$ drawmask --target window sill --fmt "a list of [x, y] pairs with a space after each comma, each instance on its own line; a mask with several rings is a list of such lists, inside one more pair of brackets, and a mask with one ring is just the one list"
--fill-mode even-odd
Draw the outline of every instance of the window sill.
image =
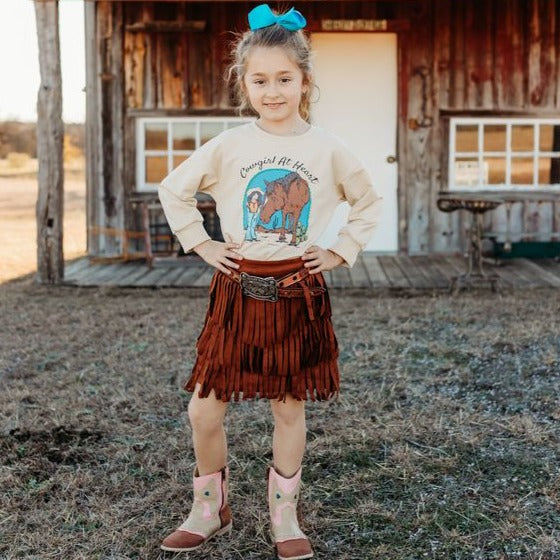
[[558, 201], [560, 197], [560, 185], [552, 185], [549, 187], [532, 187], [522, 186], [518, 187], [506, 186], [460, 187], [452, 187], [447, 190], [438, 192], [439, 196], [459, 197], [463, 198], [480, 199], [490, 198], [495, 199], [501, 199], [505, 202], [540, 201]]

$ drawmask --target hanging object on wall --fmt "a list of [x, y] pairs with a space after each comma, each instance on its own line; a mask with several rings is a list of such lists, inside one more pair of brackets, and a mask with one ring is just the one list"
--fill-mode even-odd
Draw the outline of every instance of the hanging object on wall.
[[321, 19], [321, 29], [324, 31], [386, 31], [388, 27], [387, 20], [363, 19]]
[[414, 68], [412, 75], [415, 76], [419, 76], [422, 82], [421, 94], [422, 98], [421, 109], [421, 115], [419, 118], [409, 119], [409, 128], [413, 130], [420, 128], [426, 128], [432, 126], [433, 122], [433, 117], [427, 114], [428, 92], [428, 86], [429, 70], [427, 66], [423, 65]]

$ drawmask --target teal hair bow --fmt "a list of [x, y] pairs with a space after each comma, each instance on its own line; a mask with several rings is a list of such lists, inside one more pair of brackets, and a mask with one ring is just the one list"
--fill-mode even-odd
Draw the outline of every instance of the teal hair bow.
[[267, 4], [260, 4], [250, 11], [248, 15], [249, 26], [251, 30], [254, 30], [270, 26], [276, 23], [291, 31], [296, 31], [304, 27], [307, 22], [303, 15], [292, 7], [288, 12], [279, 15], [275, 15]]

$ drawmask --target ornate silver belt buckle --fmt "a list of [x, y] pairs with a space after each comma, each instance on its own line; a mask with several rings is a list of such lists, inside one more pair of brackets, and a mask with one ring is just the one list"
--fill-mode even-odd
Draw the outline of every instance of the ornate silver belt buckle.
[[261, 300], [276, 302], [278, 299], [278, 288], [276, 280], [274, 277], [267, 277], [265, 278], [251, 275], [241, 271], [240, 278], [243, 294]]

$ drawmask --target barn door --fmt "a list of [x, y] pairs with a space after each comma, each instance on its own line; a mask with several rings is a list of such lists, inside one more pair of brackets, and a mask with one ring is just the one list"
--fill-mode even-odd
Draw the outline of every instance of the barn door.
[[[313, 60], [316, 82], [320, 89], [320, 100], [312, 105], [312, 122], [333, 132], [344, 139], [357, 156], [361, 158], [371, 175], [376, 189], [383, 198], [383, 213], [379, 227], [365, 250], [383, 252], [396, 252], [398, 248], [397, 174], [396, 151], [397, 107], [397, 35], [388, 33], [312, 33], [311, 40], [315, 56]], [[349, 211], [349, 204], [345, 202], [339, 206], [329, 227], [318, 244], [324, 247], [334, 242], [338, 231], [345, 222]], [[313, 87], [311, 100], [317, 99], [319, 92]]]

